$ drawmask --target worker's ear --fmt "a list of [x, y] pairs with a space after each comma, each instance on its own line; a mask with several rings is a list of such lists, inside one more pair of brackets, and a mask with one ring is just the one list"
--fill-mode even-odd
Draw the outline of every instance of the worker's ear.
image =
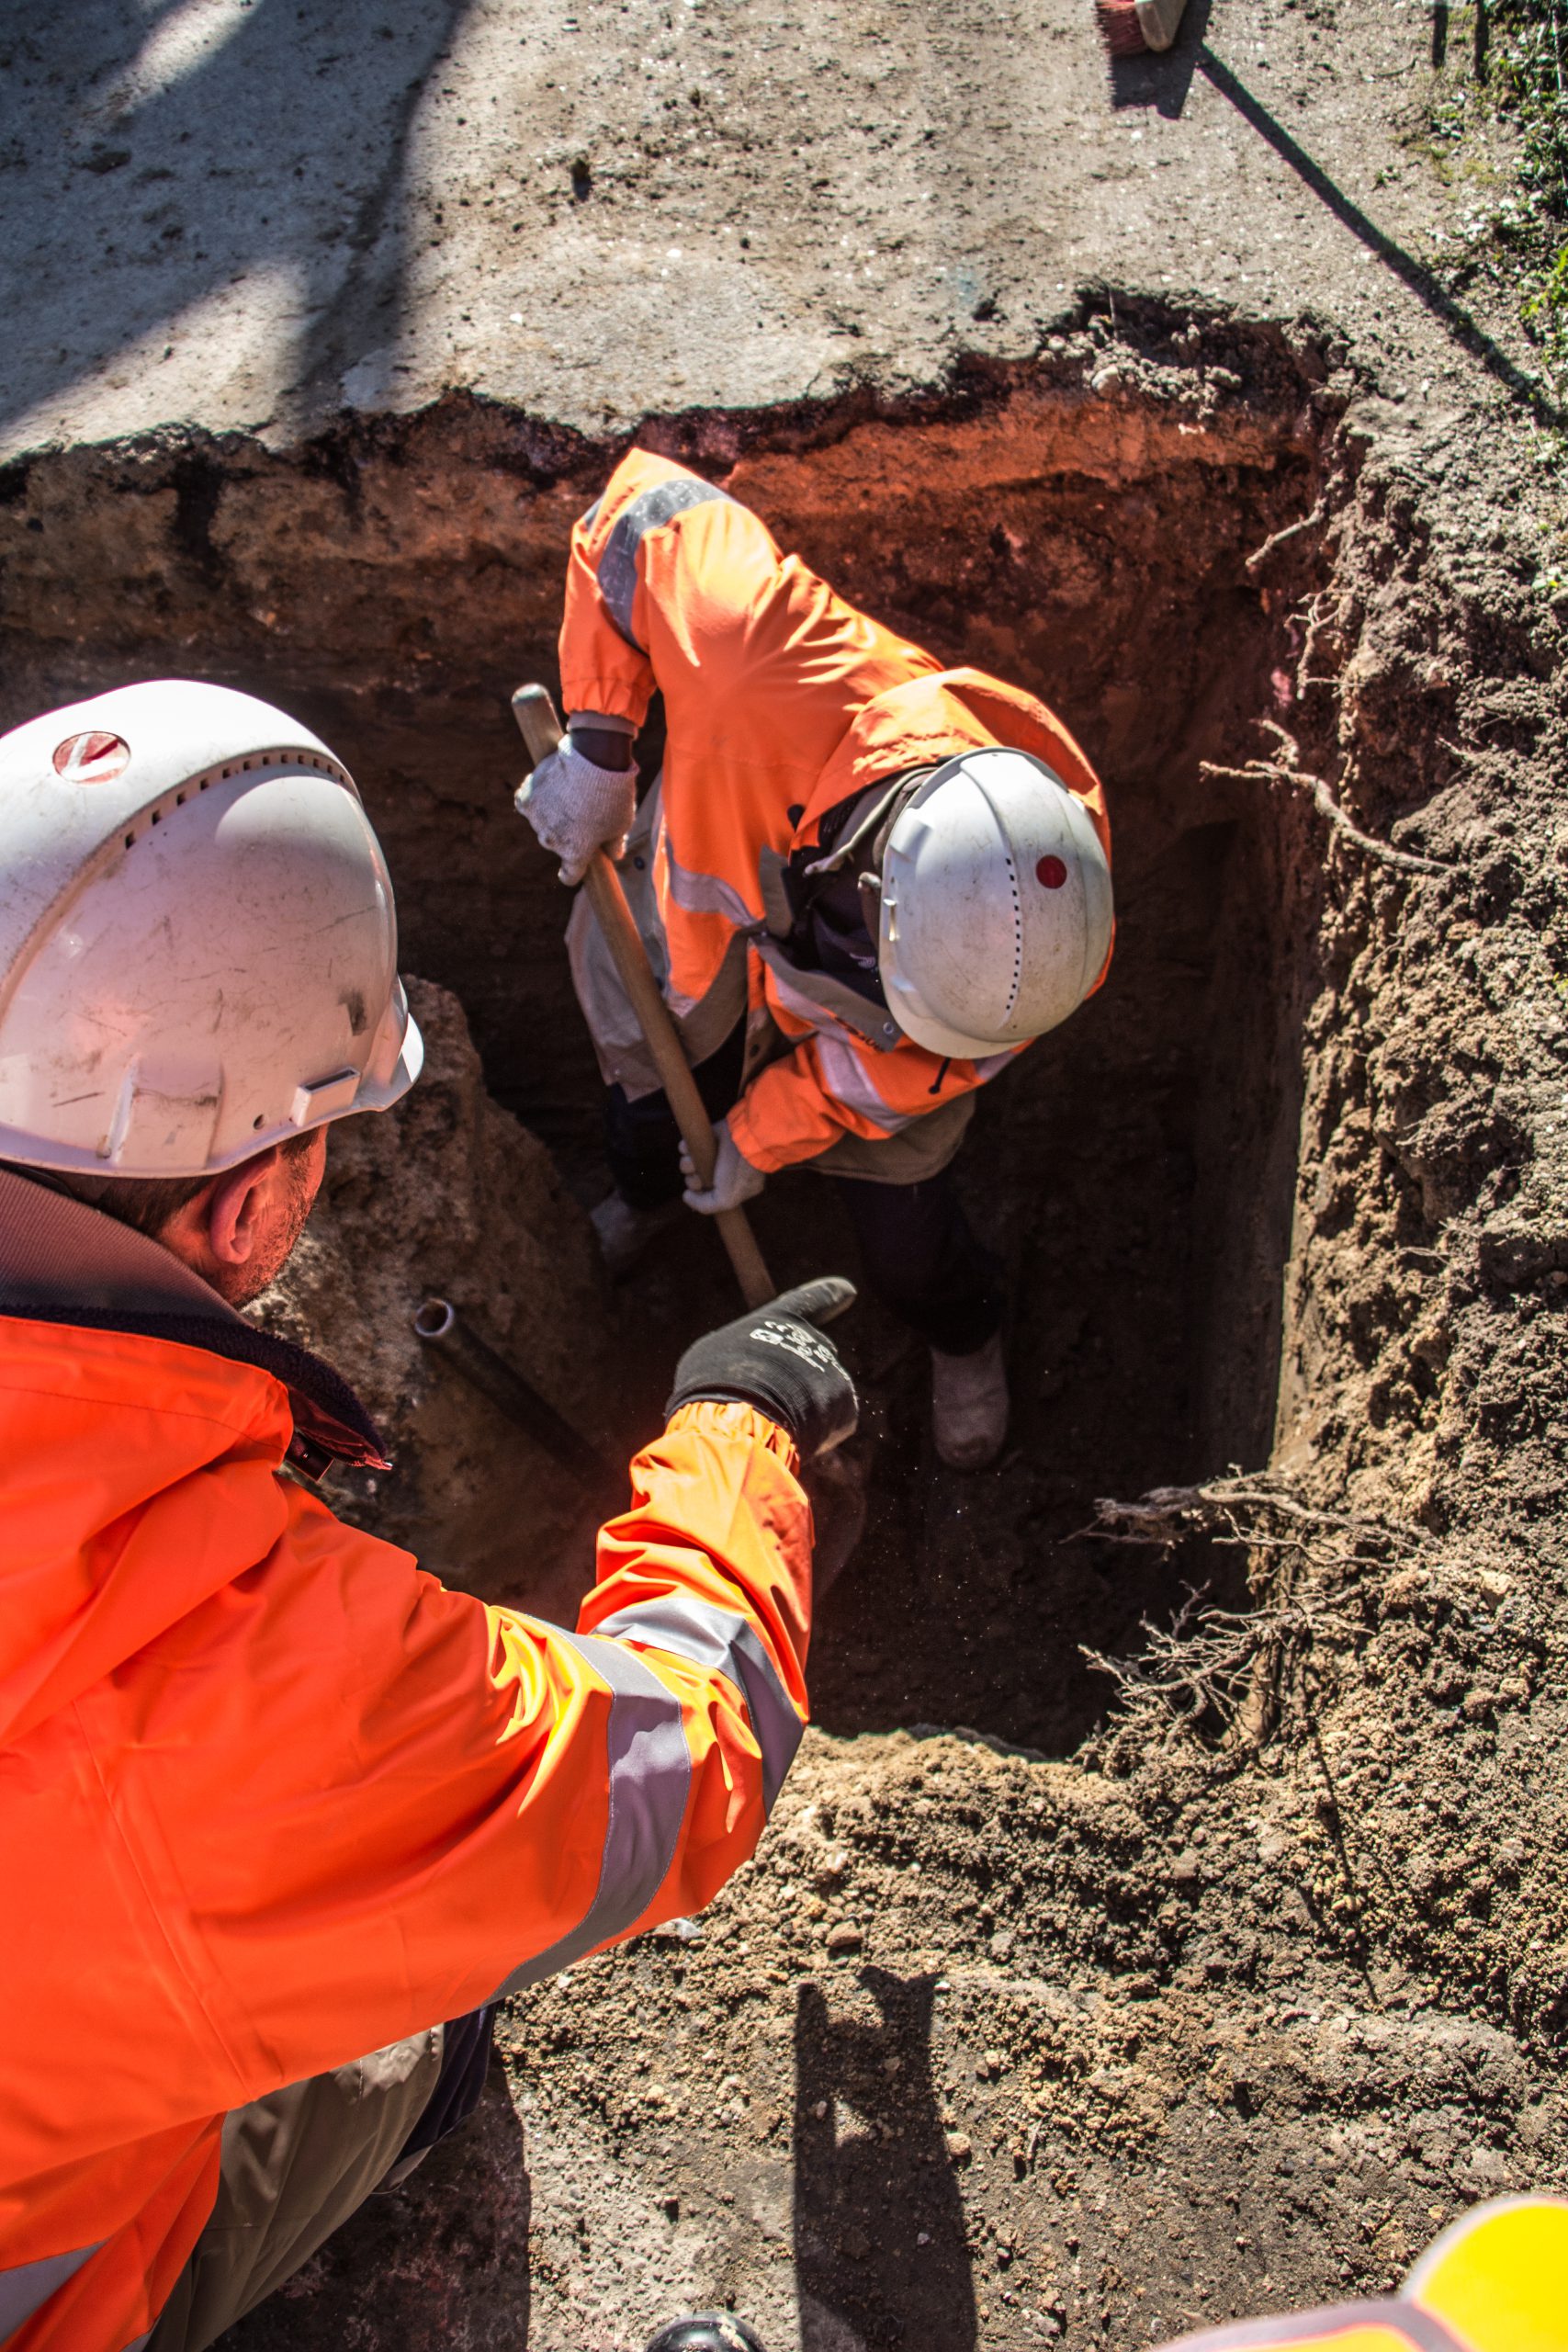
[[239, 1266], [248, 1262], [267, 1223], [281, 1156], [280, 1148], [273, 1146], [218, 1178], [206, 1200], [205, 1213], [206, 1238], [214, 1258], [225, 1264]]

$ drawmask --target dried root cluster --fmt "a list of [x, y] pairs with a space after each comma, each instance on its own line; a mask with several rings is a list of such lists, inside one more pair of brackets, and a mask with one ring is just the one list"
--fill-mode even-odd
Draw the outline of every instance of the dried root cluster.
[[1117, 1686], [1114, 1711], [1096, 1749], [1106, 1771], [1124, 1771], [1152, 1747], [1168, 1748], [1184, 1737], [1244, 1750], [1260, 1747], [1292, 1711], [1307, 1721], [1314, 1707], [1321, 1659], [1347, 1651], [1369, 1630], [1356, 1608], [1356, 1587], [1368, 1574], [1424, 1558], [1427, 1541], [1418, 1531], [1393, 1521], [1309, 1506], [1273, 1480], [1233, 1475], [1200, 1485], [1155, 1488], [1134, 1502], [1100, 1498], [1086, 1540], [1170, 1551], [1197, 1538], [1247, 1552], [1250, 1583], [1269, 1596], [1252, 1610], [1230, 1610], [1207, 1601], [1207, 1587], [1189, 1585], [1182, 1606], [1168, 1626], [1141, 1620], [1144, 1645], [1135, 1655], [1113, 1657], [1085, 1646], [1081, 1655]]

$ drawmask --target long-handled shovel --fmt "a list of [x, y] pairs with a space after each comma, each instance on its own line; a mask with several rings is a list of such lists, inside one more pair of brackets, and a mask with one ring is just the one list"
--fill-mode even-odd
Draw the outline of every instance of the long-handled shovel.
[[[638, 1021], [693, 1162], [704, 1186], [711, 1182], [716, 1148], [713, 1127], [695, 1084], [677, 1031], [660, 991], [620, 881], [607, 855], [599, 850], [590, 862], [583, 886]], [[817, 1458], [805, 1472], [816, 1524], [815, 1575], [818, 1596], [824, 1594], [846, 1564], [863, 1529], [867, 1510], [865, 1471], [842, 1450]], [[762, 1306], [777, 1295], [743, 1207], [718, 1213], [716, 1219], [748, 1307]], [[521, 686], [512, 698], [513, 711], [535, 765], [558, 745], [562, 731], [549, 692], [541, 684]]]
[[[702, 1187], [711, 1185], [716, 1152], [716, 1136], [672, 1019], [661, 995], [618, 876], [605, 852], [599, 850], [589, 862], [584, 885], [594, 915], [637, 1019]], [[743, 1207], [719, 1211], [715, 1218], [748, 1307], [764, 1306], [777, 1295]], [[525, 684], [512, 696], [512, 708], [530, 756], [536, 766], [559, 744], [562, 730], [549, 692], [541, 684]]]

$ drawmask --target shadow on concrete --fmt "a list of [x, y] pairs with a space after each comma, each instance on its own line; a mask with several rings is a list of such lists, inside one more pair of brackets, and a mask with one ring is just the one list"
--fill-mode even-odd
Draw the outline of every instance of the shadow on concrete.
[[1111, 59], [1111, 102], [1113, 109], [1149, 108], [1169, 120], [1180, 118], [1186, 105], [1213, 6], [1213, 0], [1189, 0], [1175, 43], [1165, 53], [1145, 52]]
[[13, 12], [0, 34], [0, 302], [9, 323], [0, 424], [51, 408], [78, 382], [124, 363], [154, 372], [181, 329], [209, 338], [213, 371], [231, 363], [239, 300], [263, 306], [288, 354], [276, 373], [288, 391], [333, 383], [356, 356], [394, 339], [404, 295], [408, 231], [400, 199], [417, 109], [454, 45], [470, 0], [91, 0], [65, 10]]
[[[978, 2332], [961, 2196], [943, 2133], [930, 2052], [935, 1978], [903, 1979], [870, 1965], [858, 1973], [861, 2015], [836, 2018], [820, 1985], [802, 1986], [795, 2024], [795, 2239], [802, 2352], [857, 2352], [860, 2346], [942, 2346], [942, 2352], [973, 2352]], [[879, 2013], [874, 2021], [863, 2014], [867, 1994]]]
[[1483, 328], [1427, 266], [1386, 233], [1338, 186], [1224, 62], [1204, 45], [1197, 54], [1196, 67], [1289, 165], [1336, 218], [1427, 308], [1456, 342], [1517, 399], [1529, 406], [1539, 424], [1561, 430], [1568, 421], [1568, 415]]

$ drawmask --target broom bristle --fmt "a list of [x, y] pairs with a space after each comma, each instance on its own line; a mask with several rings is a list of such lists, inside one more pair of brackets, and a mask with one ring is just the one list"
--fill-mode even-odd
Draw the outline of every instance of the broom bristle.
[[1103, 42], [1111, 56], [1122, 56], [1145, 53], [1147, 46], [1136, 12], [1135, 0], [1096, 0], [1097, 16]]

